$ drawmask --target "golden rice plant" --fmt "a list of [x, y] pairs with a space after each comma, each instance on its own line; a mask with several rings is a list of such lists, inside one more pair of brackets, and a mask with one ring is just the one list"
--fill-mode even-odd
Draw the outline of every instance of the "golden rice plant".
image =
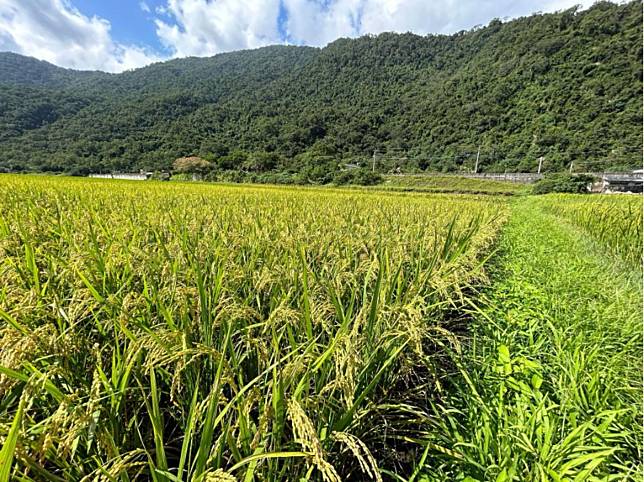
[[4, 176], [0, 178], [0, 365], [0, 480], [107, 481], [175, 481], [380, 480], [380, 470], [403, 470], [416, 432], [421, 430], [427, 398], [440, 389], [441, 372], [448, 363], [443, 347], [459, 345], [446, 313], [458, 309], [468, 287], [483, 277], [481, 266], [508, 211], [505, 201], [490, 197], [434, 196], [318, 189], [123, 182], [66, 178]]
[[560, 194], [545, 196], [539, 200], [543, 208], [566, 219], [587, 232], [600, 243], [635, 267], [642, 265], [643, 242], [643, 212], [642, 197], [629, 195], [596, 196], [580, 196]]

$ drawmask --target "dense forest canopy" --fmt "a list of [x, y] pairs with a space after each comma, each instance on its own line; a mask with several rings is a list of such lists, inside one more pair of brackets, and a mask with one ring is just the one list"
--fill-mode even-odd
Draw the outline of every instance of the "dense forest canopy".
[[175, 158], [197, 156], [206, 159], [215, 170], [246, 173], [303, 173], [307, 178], [324, 181], [348, 164], [375, 167], [378, 171], [471, 170], [478, 154], [480, 170], [534, 171], [542, 155], [546, 171], [566, 170], [572, 161], [576, 170], [626, 169], [641, 165], [642, 125], [642, 2], [637, 1], [619, 5], [603, 1], [584, 11], [572, 9], [552, 14], [539, 14], [507, 22], [493, 20], [489, 25], [448, 36], [387, 33], [355, 39], [340, 39], [323, 48], [277, 46], [222, 54], [209, 58], [178, 59], [119, 74], [72, 71], [16, 54], [0, 53], [0, 170], [71, 172], [149, 170], [170, 169]]

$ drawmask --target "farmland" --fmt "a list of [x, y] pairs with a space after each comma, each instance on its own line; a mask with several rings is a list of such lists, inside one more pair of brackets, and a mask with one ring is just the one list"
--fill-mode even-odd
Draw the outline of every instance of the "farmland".
[[641, 244], [641, 198], [432, 194], [420, 192], [115, 181], [3, 175], [0, 184], [0, 480], [280, 481], [285, 480], [591, 480], [591, 476], [635, 481], [641, 470]]
[[385, 182], [383, 186], [378, 186], [379, 189], [384, 189], [398, 191], [452, 193], [491, 194], [497, 194], [510, 195], [529, 191], [529, 185], [514, 182], [462, 177], [453, 175], [420, 175], [389, 175], [385, 176]]

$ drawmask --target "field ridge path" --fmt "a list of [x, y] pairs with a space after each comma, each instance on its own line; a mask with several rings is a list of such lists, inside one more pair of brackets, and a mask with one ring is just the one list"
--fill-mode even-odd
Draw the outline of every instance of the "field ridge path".
[[459, 480], [590, 480], [594, 477], [616, 476], [615, 480], [642, 480], [642, 274], [609, 254], [582, 229], [553, 214], [544, 212], [534, 197], [525, 197], [513, 201], [512, 214], [499, 240], [499, 251], [490, 268], [492, 283], [475, 302], [469, 346], [462, 361], [460, 377], [455, 377], [450, 389], [457, 394], [433, 408], [438, 411], [437, 434], [428, 436], [438, 449], [427, 461], [426, 480], [454, 479]]

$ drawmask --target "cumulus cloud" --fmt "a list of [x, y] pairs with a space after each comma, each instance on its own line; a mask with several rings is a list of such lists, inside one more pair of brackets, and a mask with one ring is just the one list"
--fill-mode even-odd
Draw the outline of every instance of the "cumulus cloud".
[[[222, 52], [282, 43], [322, 46], [340, 37], [355, 37], [366, 34], [377, 34], [385, 31], [447, 34], [488, 23], [492, 18], [514, 18], [539, 11], [548, 12], [568, 8], [578, 4], [588, 8], [594, 0], [213, 0], [167, 0], [155, 5], [145, 0], [140, 0], [141, 15], [151, 16], [159, 40], [171, 57], [206, 56]], [[109, 21], [96, 16], [88, 17], [79, 12], [69, 0], [0, 0], [0, 50], [8, 50], [43, 59], [62, 66], [84, 69], [97, 69], [116, 72], [145, 65], [167, 57], [145, 47], [120, 43], [111, 37]]]
[[287, 19], [285, 23], [285, 28], [289, 41], [294, 43], [321, 46], [339, 37], [353, 37], [361, 34], [362, 16], [367, 6], [365, 0], [337, 0], [326, 3], [322, 3], [312, 0], [284, 0], [283, 4], [285, 8]]
[[174, 56], [204, 56], [226, 51], [256, 47], [283, 42], [279, 34], [278, 21], [280, 0], [249, 0], [245, 1], [233, 0], [169, 0], [162, 11], [169, 19], [156, 19], [157, 34], [162, 43], [173, 52]]
[[377, 34], [385, 31], [447, 34], [489, 22], [493, 18], [512, 18], [540, 11], [553, 11], [568, 8], [578, 4], [587, 7], [594, 0], [340, 0], [248, 0], [244, 2], [236, 0], [168, 0], [160, 11], [168, 18], [156, 19], [157, 34], [164, 45], [177, 56], [196, 55], [211, 55], [219, 52], [285, 42], [289, 43], [322, 46], [340, 37], [354, 37], [370, 33]]
[[323, 45], [339, 37], [352, 37], [368, 34], [376, 34], [387, 31], [402, 32], [411, 32], [419, 34], [438, 33], [448, 34], [471, 28], [476, 25], [486, 24], [493, 18], [512, 18], [530, 14], [539, 11], [555, 11], [571, 7], [575, 5], [590, 6], [592, 0], [463, 0], [335, 0], [325, 2], [317, 0], [283, 0], [288, 14], [287, 31], [290, 41], [312, 45]]
[[110, 34], [110, 23], [106, 20], [95, 16], [90, 18], [82, 14], [66, 0], [0, 0], [0, 51], [8, 50], [45, 60], [60, 66], [81, 69], [93, 69], [117, 72], [145, 65], [160, 59], [144, 47], [121, 44], [113, 40]]

